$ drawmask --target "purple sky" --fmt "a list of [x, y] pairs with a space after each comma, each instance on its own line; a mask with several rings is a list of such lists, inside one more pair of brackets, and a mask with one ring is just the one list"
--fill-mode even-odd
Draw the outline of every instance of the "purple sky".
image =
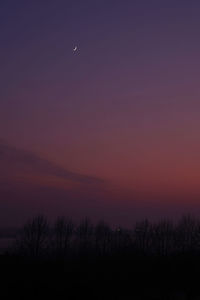
[[[2, 197], [0, 205], [0, 223], [4, 224], [19, 223], [31, 214], [43, 212], [52, 216], [63, 212], [75, 218], [87, 215], [93, 218], [104, 218], [113, 223], [131, 224], [133, 218], [150, 217], [176, 216], [184, 212], [200, 212], [200, 153], [200, 90], [199, 86], [200, 70], [200, 3], [196, 1], [152, 1], [147, 0], [139, 1], [102, 1], [75, 0], [69, 1], [27, 1], [1, 0], [0, 5], [0, 126], [0, 190]], [[79, 48], [73, 53], [74, 46]]]

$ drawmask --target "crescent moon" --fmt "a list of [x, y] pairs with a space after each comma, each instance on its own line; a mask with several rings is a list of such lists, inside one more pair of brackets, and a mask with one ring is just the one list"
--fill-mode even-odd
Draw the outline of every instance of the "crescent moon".
[[77, 49], [77, 46], [73, 49], [74, 53]]

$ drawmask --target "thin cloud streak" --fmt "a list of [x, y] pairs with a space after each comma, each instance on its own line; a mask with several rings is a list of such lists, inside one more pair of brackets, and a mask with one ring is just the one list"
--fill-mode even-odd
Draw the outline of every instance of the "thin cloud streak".
[[[24, 169], [28, 168], [35, 172], [41, 173], [46, 175], [55, 176], [59, 178], [69, 180], [80, 183], [87, 184], [100, 184], [104, 182], [102, 179], [92, 176], [72, 172], [52, 162], [47, 159], [43, 158], [36, 154], [30, 151], [25, 150], [16, 148], [7, 144], [4, 141], [0, 140], [0, 163], [3, 167], [3, 172], [6, 172], [7, 167], [9, 172], [10, 167], [13, 168], [20, 167]], [[3, 177], [2, 170], [0, 175]]]

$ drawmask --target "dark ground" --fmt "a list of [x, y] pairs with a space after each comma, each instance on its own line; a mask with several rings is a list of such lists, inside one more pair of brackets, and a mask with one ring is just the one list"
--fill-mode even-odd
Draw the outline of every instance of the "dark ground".
[[128, 255], [119, 255], [95, 259], [91, 257], [78, 258], [67, 261], [42, 259], [34, 260], [15, 256], [3, 255], [0, 258], [1, 280], [1, 295], [5, 294], [2, 299], [46, 299], [50, 298], [57, 299], [107, 299], [111, 300], [140, 299], [156, 300], [157, 299], [177, 300], [181, 299], [194, 300], [200, 299], [200, 256], [188, 254], [168, 257], [151, 257], [134, 254]]

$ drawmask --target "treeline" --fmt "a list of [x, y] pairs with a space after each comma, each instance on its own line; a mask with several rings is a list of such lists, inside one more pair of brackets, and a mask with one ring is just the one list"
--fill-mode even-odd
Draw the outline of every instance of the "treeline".
[[87, 218], [76, 224], [66, 217], [59, 217], [52, 225], [45, 217], [40, 215], [28, 221], [18, 233], [14, 246], [10, 248], [8, 252], [0, 256], [1, 280], [1, 293], [8, 296], [3, 299], [31, 299], [44, 299], [48, 298], [63, 299], [71, 299], [124, 300], [134, 299], [139, 300], [147, 299], [152, 300], [193, 300], [200, 299], [199, 279], [200, 275], [200, 220], [190, 215], [183, 216], [178, 222], [174, 223], [165, 219], [156, 223], [145, 220], [136, 223], [131, 230], [119, 227], [113, 229], [102, 221], [94, 224]]
[[160, 221], [156, 223], [149, 222], [147, 219], [136, 223], [133, 229], [127, 229], [119, 227], [113, 230], [109, 225], [102, 221], [94, 224], [87, 218], [83, 220], [78, 224], [74, 223], [66, 217], [59, 217], [53, 225], [50, 225], [48, 221], [44, 216], [40, 215], [27, 222], [20, 231], [17, 237], [14, 248], [11, 249], [16, 253], [25, 257], [57, 257], [65, 259], [74, 257], [87, 256], [91, 257], [104, 256], [108, 256], [118, 254], [138, 254], [156, 256], [169, 256], [174, 254], [195, 253], [200, 253], [200, 220], [192, 216], [188, 215], [182, 217], [177, 224], [167, 220]]

